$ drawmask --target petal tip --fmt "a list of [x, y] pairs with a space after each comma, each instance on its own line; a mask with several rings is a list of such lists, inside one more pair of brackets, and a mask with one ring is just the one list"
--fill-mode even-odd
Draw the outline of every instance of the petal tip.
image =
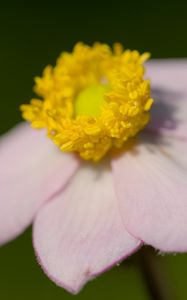
[[59, 287], [63, 288], [70, 293], [74, 295], [76, 295], [83, 289], [84, 285], [90, 281], [94, 280], [95, 278], [99, 276], [103, 273], [108, 271], [114, 267], [115, 266], [117, 266], [123, 261], [130, 256], [136, 252], [142, 247], [142, 243], [141, 241], [137, 242], [137, 244], [135, 248], [127, 253], [125, 255], [111, 263], [99, 272], [93, 272], [89, 269], [85, 270], [80, 278], [79, 282], [73, 283], [67, 283], [58, 278], [54, 275], [52, 275], [50, 271], [46, 268], [44, 263], [37, 249], [36, 244], [34, 240], [34, 233], [33, 235], [33, 239], [32, 241], [36, 259], [41, 268], [46, 276]]
[[69, 292], [70, 293], [74, 295], [78, 294], [80, 292], [84, 285], [84, 283], [75, 285], [74, 286], [67, 283], [58, 278], [56, 278], [56, 276], [51, 274], [51, 272], [46, 269], [48, 268], [45, 267], [41, 257], [38, 252], [33, 239], [33, 246], [35, 254], [35, 255], [37, 262], [46, 276], [57, 286], [63, 288]]

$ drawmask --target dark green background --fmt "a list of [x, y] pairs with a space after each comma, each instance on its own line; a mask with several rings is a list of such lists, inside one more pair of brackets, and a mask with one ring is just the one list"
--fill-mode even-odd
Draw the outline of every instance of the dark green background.
[[[82, 41], [90, 44], [95, 41], [105, 42], [111, 44], [116, 41], [122, 42], [125, 47], [142, 51], [150, 51], [154, 58], [187, 57], [187, 5], [179, 1], [105, 1], [101, 2], [95, 1], [58, 1], [54, 0], [49, 2], [29, 2], [7, 1], [0, 4], [0, 134], [4, 132], [21, 120], [18, 107], [22, 103], [28, 102], [32, 95], [33, 77], [41, 74], [42, 70], [46, 64], [54, 64], [57, 57], [62, 50], [70, 50], [76, 41]], [[23, 236], [0, 249], [0, 298], [5, 300], [14, 299], [23, 300], [28, 299], [72, 299], [71, 295], [56, 286], [45, 277], [35, 260], [31, 242], [31, 230], [28, 230]], [[90, 283], [86, 287], [76, 298], [81, 299], [131, 299], [136, 300], [151, 299], [141, 272], [134, 257], [126, 262], [121, 267], [117, 267]], [[157, 257], [157, 260], [164, 270], [167, 279], [176, 299], [187, 299], [187, 254], [182, 255]]]

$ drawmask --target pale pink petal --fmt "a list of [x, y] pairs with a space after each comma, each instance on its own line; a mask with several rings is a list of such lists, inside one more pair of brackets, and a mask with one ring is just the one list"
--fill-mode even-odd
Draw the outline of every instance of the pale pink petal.
[[68, 180], [75, 171], [78, 166], [78, 162], [73, 156], [62, 153], [50, 140], [46, 138], [44, 132], [32, 129], [27, 124], [21, 124], [0, 139], [0, 145], [0, 244], [4, 243], [21, 233], [31, 222], [35, 213], [44, 201], [49, 200], [50, 197], [65, 185]]
[[106, 165], [90, 165], [85, 164], [80, 168], [64, 191], [56, 196], [52, 202], [48, 203], [40, 210], [34, 223], [34, 244], [39, 261], [42, 267], [47, 274], [57, 285], [62, 286], [73, 293], [77, 293], [87, 281], [99, 274], [132, 253], [140, 246], [140, 242], [129, 234], [125, 229], [121, 221], [117, 205], [116, 197], [114, 192], [111, 171]]
[[171, 252], [179, 251], [180, 252], [187, 251], [187, 161], [185, 153], [187, 153], [187, 144], [186, 142], [169, 138], [162, 141], [158, 139], [154, 141], [152, 137], [148, 139], [144, 137], [144, 142], [137, 144], [132, 150], [125, 153], [112, 161], [116, 191], [119, 202], [119, 207], [122, 214], [124, 224], [129, 232], [146, 243], [149, 244], [162, 251]]
[[147, 64], [147, 77], [151, 79], [152, 95], [155, 100], [155, 103], [152, 108], [151, 115], [152, 116], [151, 121], [147, 126], [153, 130], [164, 132], [172, 136], [177, 136], [182, 137], [187, 139], [187, 60], [153, 60]]

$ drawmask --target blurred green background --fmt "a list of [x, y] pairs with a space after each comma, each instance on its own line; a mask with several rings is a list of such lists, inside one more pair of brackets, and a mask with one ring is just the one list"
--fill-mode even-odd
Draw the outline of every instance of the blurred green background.
[[[2, 134], [21, 120], [20, 113], [18, 108], [20, 104], [28, 102], [32, 96], [33, 76], [40, 75], [45, 65], [54, 64], [57, 57], [62, 50], [71, 50], [76, 41], [82, 41], [90, 44], [97, 40], [111, 44], [116, 41], [122, 42], [125, 47], [141, 51], [150, 51], [153, 58], [187, 57], [187, 4], [180, 1], [92, 1], [60, 1], [54, 0], [42, 2], [34, 1], [30, 2], [8, 1], [0, 3], [0, 98], [0, 134]], [[31, 240], [31, 228], [23, 236], [5, 246], [0, 249], [0, 297], [5, 300], [14, 299], [24, 300], [35, 299], [73, 299], [71, 295], [56, 286], [46, 278], [35, 260]], [[85, 289], [75, 298], [79, 299], [131, 299], [135, 300], [152, 299], [137, 261], [137, 255], [121, 265], [106, 273], [87, 285]], [[174, 256], [156, 256], [157, 263], [164, 273], [175, 300], [187, 299], [187, 253]]]

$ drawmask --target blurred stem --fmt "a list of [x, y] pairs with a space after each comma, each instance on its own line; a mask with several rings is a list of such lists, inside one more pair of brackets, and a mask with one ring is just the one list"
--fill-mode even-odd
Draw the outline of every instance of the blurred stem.
[[138, 260], [141, 271], [147, 286], [147, 288], [151, 297], [151, 299], [156, 300], [174, 300], [176, 299], [173, 294], [170, 286], [167, 280], [166, 275], [161, 265], [161, 262], [153, 249], [149, 247], [143, 247], [141, 251], [139, 253]]

